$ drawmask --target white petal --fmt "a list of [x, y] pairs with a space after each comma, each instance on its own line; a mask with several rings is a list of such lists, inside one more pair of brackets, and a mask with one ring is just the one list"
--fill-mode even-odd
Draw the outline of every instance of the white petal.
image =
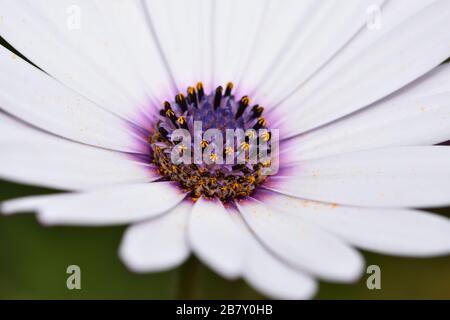
[[[122, 50], [123, 57], [118, 59], [124, 60], [124, 57], [131, 56], [130, 61], [124, 61], [124, 68], [133, 68], [133, 77], [138, 76], [136, 80], [137, 90], [136, 94], [139, 95], [139, 91], [149, 93], [153, 99], [154, 103], [158, 108], [163, 100], [173, 99], [174, 94], [178, 93], [173, 86], [171, 74], [163, 62], [164, 57], [157, 46], [155, 36], [151, 31], [151, 22], [145, 12], [145, 7], [142, 1], [120, 1], [96, 0], [99, 10], [107, 20], [114, 22], [113, 33], [120, 35], [119, 47], [126, 43], [126, 50]], [[141, 107], [148, 108], [147, 103]]]
[[[315, 52], [316, 56], [323, 59], [316, 60], [321, 64], [305, 65], [304, 60], [305, 51], [309, 51], [311, 40], [306, 44], [304, 50], [298, 51], [296, 55], [286, 55], [291, 59], [285, 64], [284, 73], [277, 79], [284, 85], [273, 84], [277, 89], [267, 93], [270, 101], [275, 103], [269, 103], [267, 107], [275, 106], [290, 94], [301, 91], [305, 94], [316, 94], [317, 84], [327, 85], [333, 78], [342, 66], [361, 58], [364, 50], [403, 23], [411, 17], [438, 0], [412, 0], [402, 1], [382, 1], [378, 2], [372, 1], [364, 1], [346, 2], [346, 8], [341, 7], [339, 1], [313, 1], [318, 6], [322, 6], [316, 11], [325, 15], [326, 21], [322, 24], [330, 24], [338, 32], [329, 29], [330, 25], [323, 29], [333, 36], [325, 37], [330, 49], [323, 52]], [[305, 19], [311, 19], [315, 10], [310, 10], [308, 16], [300, 19], [297, 29], [287, 28], [293, 33], [291, 42], [300, 39], [296, 35], [305, 29], [304, 24]], [[338, 19], [344, 14], [353, 14], [352, 18], [344, 21]], [[349, 30], [355, 31], [355, 26], [359, 27], [350, 39], [346, 38]], [[374, 29], [369, 25], [375, 26], [380, 21], [380, 28]], [[318, 26], [312, 34], [316, 34], [322, 25]], [[304, 66], [302, 69], [310, 72], [303, 72], [296, 65]], [[314, 61], [314, 55], [307, 60]], [[284, 47], [290, 48], [289, 41]], [[268, 77], [269, 82], [273, 82], [272, 77]], [[306, 1], [300, 1], [293, 1], [302, 4]], [[296, 14], [297, 10], [292, 10], [292, 14]], [[287, 12], [281, 16], [290, 16]], [[347, 30], [347, 32], [338, 33], [341, 30]], [[334, 11], [339, 11], [336, 17]], [[326, 12], [325, 8], [331, 9]], [[324, 44], [319, 42], [319, 46]]]
[[367, 19], [366, 11], [368, 7], [383, 4], [385, 0], [347, 0], [344, 7], [340, 1], [310, 1], [273, 1], [262, 30], [259, 45], [252, 58], [251, 69], [244, 75], [251, 78], [258, 95], [264, 97], [264, 102], [268, 107], [275, 106], [284, 96], [309, 79], [324, 66], [350, 42], [354, 40], [365, 24]]
[[444, 64], [420, 79], [393, 95], [352, 116], [341, 120], [328, 126], [295, 138], [288, 142], [283, 150], [290, 161], [298, 161], [354, 151], [386, 147], [416, 145], [430, 145], [437, 144], [450, 139], [450, 64]]
[[[357, 59], [347, 60], [334, 69], [326, 66], [326, 75], [317, 77], [281, 103], [280, 108], [275, 108], [271, 117], [280, 119], [272, 123], [274, 127], [283, 128], [283, 137], [289, 137], [313, 129], [349, 114], [378, 100], [401, 88], [438, 65], [447, 58], [450, 52], [450, 33], [443, 31], [450, 28], [450, 3], [444, 0], [437, 1], [423, 9], [400, 24], [368, 46], [357, 52]], [[408, 2], [403, 2], [404, 7], [409, 6]]]
[[152, 0], [150, 1], [144, 1], [144, 9], [148, 15], [153, 31], [158, 42], [168, 68], [173, 77], [176, 86], [179, 91], [184, 92], [188, 86], [194, 86], [199, 81], [204, 81], [207, 92], [212, 86], [211, 80], [212, 52], [211, 36], [213, 19], [212, 14], [213, 1], [205, 0], [193, 0], [188, 2], [176, 0]]
[[[115, 1], [101, 0], [97, 1], [81, 0], [75, 3], [71, 0], [31, 1], [1, 1], [0, 8], [3, 14], [1, 35], [19, 51], [41, 68], [66, 85], [98, 104], [128, 119], [137, 121], [139, 107], [146, 105], [150, 102], [148, 95], [152, 93], [152, 88], [147, 87], [147, 84], [154, 84], [157, 79], [169, 85], [168, 79], [145, 17], [139, 1]], [[129, 26], [126, 31], [120, 27], [127, 20]], [[146, 63], [140, 64], [147, 57]]]
[[256, 238], [251, 232], [239, 213], [228, 208], [228, 212], [232, 215], [234, 221], [241, 231], [245, 239], [241, 246], [245, 248], [245, 254], [243, 258], [242, 269], [242, 276], [247, 282], [259, 291], [270, 297], [280, 299], [307, 299], [312, 297], [315, 293], [317, 289], [317, 283], [311, 276], [298, 269], [293, 268], [283, 262], [277, 257], [268, 251]]
[[[223, 50], [216, 50], [216, 55], [223, 55], [218, 64], [225, 64], [218, 68], [222, 73], [230, 74], [230, 70], [224, 67], [231, 62], [224, 58], [224, 52], [238, 60], [243, 58], [233, 56], [240, 51], [239, 46], [246, 48], [249, 45], [253, 45], [251, 56], [246, 67], [242, 72], [242, 90], [249, 92], [254, 99], [257, 95], [266, 108], [270, 107], [269, 102], [270, 93], [265, 90], [260, 90], [271, 78], [271, 72], [276, 71], [279, 64], [286, 57], [288, 52], [294, 51], [297, 43], [301, 43], [310, 28], [304, 28], [318, 19], [317, 16], [331, 5], [324, 2], [309, 0], [299, 1], [295, 0], [288, 0], [284, 1], [269, 1], [259, 5], [259, 7], [267, 6], [262, 13], [262, 24], [258, 26], [258, 32], [255, 39], [249, 38], [252, 34], [252, 27], [260, 21], [258, 13], [255, 19], [252, 12], [246, 14], [252, 18], [239, 19], [237, 23], [248, 27], [238, 31], [230, 32], [231, 28], [234, 28], [234, 23], [229, 27], [224, 23], [215, 29], [221, 28], [221, 34], [228, 34], [229, 41], [217, 41], [215, 45]], [[223, 15], [217, 19], [235, 19], [233, 10], [228, 16]], [[227, 52], [229, 43], [235, 48], [234, 52]], [[223, 6], [229, 5], [231, 1], [223, 1]], [[246, 1], [237, 2], [245, 5]]]
[[233, 279], [241, 276], [251, 285], [266, 295], [274, 298], [289, 299], [308, 299], [315, 293], [317, 287], [313, 278], [297, 269], [293, 269], [282, 262], [263, 247], [249, 230], [239, 213], [230, 207], [225, 209], [220, 202], [216, 202], [200, 199], [195, 205], [190, 221], [189, 236], [192, 248], [200, 258], [204, 262], [224, 277]]
[[270, 297], [278, 299], [309, 299], [317, 292], [317, 284], [312, 277], [307, 275], [299, 270], [296, 270], [290, 267], [271, 254], [253, 239], [250, 244], [250, 248], [246, 257], [246, 261], [243, 275], [246, 281], [257, 290]]
[[[213, 14], [213, 71], [213, 81], [218, 85], [223, 85], [230, 81], [234, 82], [236, 95], [241, 96], [249, 93], [249, 89], [253, 89], [246, 84], [241, 88], [239, 83], [243, 76], [248, 73], [248, 67], [255, 57], [265, 55], [269, 52], [265, 49], [258, 47], [258, 43], [267, 41], [264, 24], [269, 22], [267, 20], [269, 16], [273, 15], [270, 1], [264, 0], [247, 0], [245, 1], [237, 0], [214, 1]], [[251, 83], [254, 86], [256, 82]], [[262, 50], [259, 54], [258, 50]], [[283, 35], [279, 33], [278, 36]]]
[[131, 156], [120, 152], [109, 151], [69, 141], [35, 130], [4, 115], [0, 114], [0, 127], [3, 134], [0, 138], [0, 146], [3, 151], [0, 155], [0, 177], [2, 178], [30, 184], [65, 190], [83, 190], [103, 187], [115, 184], [146, 182], [156, 180], [158, 177], [149, 166], [135, 161]]
[[161, 214], [173, 208], [184, 199], [185, 195], [179, 192], [172, 184], [165, 182], [157, 182], [153, 183], [119, 186], [83, 193], [78, 193], [31, 197], [7, 201], [2, 204], [1, 210], [5, 215], [20, 212], [37, 211], [39, 220], [43, 223], [49, 225], [108, 225], [130, 223], [144, 220]]
[[238, 205], [239, 209], [249, 226], [263, 243], [278, 256], [287, 263], [304, 270], [316, 276], [326, 280], [347, 282], [357, 280], [362, 271], [363, 261], [358, 252], [342, 242], [337, 238], [326, 232], [321, 231], [320, 229], [298, 217], [277, 212], [264, 205], [260, 202], [251, 198]]
[[192, 207], [191, 203], [182, 202], [176, 208], [160, 217], [131, 226], [127, 230], [122, 240], [120, 251], [121, 258], [130, 269], [136, 272], [163, 271], [179, 265], [189, 256], [189, 247], [187, 241], [187, 223]]
[[360, 248], [386, 254], [405, 256], [424, 257], [439, 255], [445, 255], [450, 253], [450, 219], [428, 213], [415, 210], [397, 209], [375, 209], [340, 206], [298, 199], [273, 193], [264, 198], [266, 204], [272, 207], [278, 212], [288, 213], [314, 223], [350, 243]]
[[109, 112], [105, 111], [64, 86], [60, 83], [4, 48], [0, 46], [0, 93], [0, 108], [13, 115], [41, 129], [66, 138], [88, 144], [121, 151], [139, 151], [137, 140], [130, 131], [131, 127], [124, 121]]
[[450, 204], [450, 168], [449, 164], [450, 154], [450, 148], [445, 146], [432, 146], [430, 147], [405, 147], [371, 150], [332, 156], [326, 158], [299, 162], [297, 167], [285, 176], [273, 177], [267, 182], [267, 188], [289, 195], [305, 199], [351, 205], [381, 207], [423, 207], [444, 206]]
[[245, 250], [244, 242], [245, 238], [234, 222], [232, 218], [220, 201], [206, 200], [201, 198], [195, 203], [189, 223], [189, 240], [192, 248], [196, 254], [202, 261], [227, 279], [233, 279], [239, 276], [242, 266], [242, 262]]

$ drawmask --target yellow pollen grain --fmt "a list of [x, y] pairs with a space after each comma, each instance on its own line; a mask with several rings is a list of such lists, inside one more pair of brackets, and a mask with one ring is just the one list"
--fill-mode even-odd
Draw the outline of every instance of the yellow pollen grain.
[[263, 126], [266, 126], [267, 122], [265, 119], [265, 118], [262, 117], [258, 119], [258, 123]]
[[270, 139], [270, 134], [267, 130], [265, 131], [261, 134], [261, 138], [262, 138], [264, 142], [268, 142]]
[[256, 136], [256, 132], [254, 130], [250, 130], [245, 134], [251, 139], [252, 139]]
[[187, 121], [186, 120], [185, 116], [180, 116], [177, 120], [178, 123], [183, 124]]
[[249, 144], [247, 142], [243, 142], [240, 144], [240, 148], [243, 150], [247, 151], [249, 148]]
[[210, 160], [214, 162], [215, 162], [219, 159], [218, 158], [217, 154], [213, 153], [211, 153], [210, 156]]
[[233, 154], [234, 151], [232, 147], [229, 146], [225, 148], [225, 153], [226, 155], [230, 155]]
[[204, 140], [202, 140], [201, 145], [202, 148], [206, 148], [209, 144], [208, 141]]

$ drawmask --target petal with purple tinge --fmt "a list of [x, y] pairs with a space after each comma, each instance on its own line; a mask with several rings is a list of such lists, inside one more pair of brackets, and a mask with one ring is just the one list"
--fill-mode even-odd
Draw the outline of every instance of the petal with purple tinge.
[[156, 182], [152, 183], [118, 186], [82, 193], [78, 193], [20, 198], [2, 203], [1, 210], [4, 214], [9, 214], [21, 212], [37, 211], [39, 220], [46, 225], [113, 225], [139, 222], [164, 213], [175, 207], [184, 199], [185, 195], [178, 190], [171, 183], [163, 182]]

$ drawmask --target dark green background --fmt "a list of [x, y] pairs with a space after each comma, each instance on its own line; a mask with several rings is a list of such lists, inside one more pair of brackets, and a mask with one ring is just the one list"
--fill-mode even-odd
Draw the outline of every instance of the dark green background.
[[[37, 223], [34, 215], [28, 214], [8, 217], [0, 216], [0, 299], [164, 299], [187, 298], [212, 299], [256, 299], [264, 298], [241, 281], [229, 282], [221, 278], [192, 257], [186, 265], [165, 273], [137, 274], [129, 272], [120, 261], [117, 254], [118, 247], [125, 227], [105, 227], [101, 228], [73, 227], [43, 227]], [[366, 275], [358, 283], [349, 285], [321, 283], [319, 292], [316, 298], [323, 299], [450, 299], [450, 257], [427, 259], [409, 259], [364, 253], [368, 265], [375, 264], [380, 266], [382, 271], [382, 289], [371, 291], [366, 288]], [[52, 192], [48, 190], [15, 184], [0, 180], [0, 201], [17, 197]], [[66, 287], [66, 267], [73, 264], [80, 265], [82, 272], [82, 289], [70, 291]], [[442, 209], [434, 212], [450, 216], [450, 209]], [[0, 45], [8, 46], [0, 37]]]

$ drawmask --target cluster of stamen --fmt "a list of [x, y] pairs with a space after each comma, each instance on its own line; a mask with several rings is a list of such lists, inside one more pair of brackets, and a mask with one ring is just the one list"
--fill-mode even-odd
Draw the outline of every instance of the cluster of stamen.
[[[266, 127], [266, 120], [262, 116], [264, 108], [258, 105], [250, 106], [250, 100], [247, 95], [237, 101], [232, 93], [233, 84], [229, 82], [224, 90], [221, 85], [209, 95], [205, 94], [202, 83], [197, 83], [196, 88], [188, 87], [186, 95], [179, 93], [172, 102], [165, 102], [157, 120], [154, 132], [149, 137], [152, 155], [152, 162], [157, 168], [162, 179], [177, 182], [182, 189], [190, 194], [191, 199], [195, 200], [202, 196], [208, 198], [217, 198], [224, 202], [234, 199], [246, 197], [253, 193], [257, 186], [264, 182], [267, 176], [261, 172], [263, 168], [270, 166], [270, 159], [265, 159], [254, 162], [217, 163], [219, 156], [235, 159], [243, 152], [248, 160], [249, 140], [255, 132], [261, 133], [255, 138], [265, 142], [268, 147], [265, 151], [270, 155], [271, 132]], [[203, 130], [207, 130], [212, 128], [221, 130], [224, 134], [227, 129], [241, 129], [245, 132], [249, 132], [244, 141], [232, 146], [226, 144], [222, 145], [223, 155], [214, 153], [209, 154], [209, 163], [174, 163], [171, 156], [175, 149], [180, 155], [193, 151], [194, 146], [187, 146], [171, 136], [175, 130], [182, 128], [194, 134], [194, 122], [202, 122]], [[211, 140], [201, 140], [201, 149], [203, 150], [217, 141]]]

